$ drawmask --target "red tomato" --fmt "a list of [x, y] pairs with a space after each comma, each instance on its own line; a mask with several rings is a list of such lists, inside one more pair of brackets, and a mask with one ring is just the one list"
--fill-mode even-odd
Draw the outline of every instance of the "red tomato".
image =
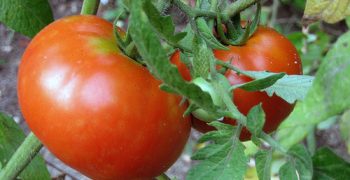
[[190, 119], [182, 117], [186, 106], [179, 106], [181, 98], [177, 96], [164, 92], [159, 89], [160, 82], [152, 77], [147, 69], [122, 54], [116, 45], [111, 23], [94, 16], [72, 16], [56, 21], [42, 30], [32, 41], [24, 53], [19, 69], [18, 92], [20, 106], [24, 116], [30, 128], [49, 150], [65, 163], [94, 179], [151, 179], [165, 171], [174, 163], [181, 153], [189, 135], [190, 129]]
[[[295, 48], [289, 40], [271, 28], [260, 26], [255, 33], [244, 46], [230, 46], [228, 51], [220, 50], [215, 50], [214, 54], [217, 59], [224, 61], [232, 60], [232, 65], [244, 70], [257, 71], [284, 72], [288, 74], [302, 74], [301, 60]], [[235, 104], [242, 113], [246, 115], [252, 107], [262, 102], [262, 106], [266, 114], [266, 122], [264, 128], [265, 132], [269, 133], [275, 130], [279, 125], [290, 113], [293, 109], [294, 105], [288, 103], [276, 95], [270, 97], [264, 92], [250, 92], [240, 89], [236, 89], [233, 93], [234, 95], [233, 100]], [[242, 75], [236, 75], [238, 74], [230, 69], [225, 75], [232, 85], [244, 83], [251, 81], [251, 79]], [[213, 127], [209, 126], [204, 122], [194, 118], [192, 120], [192, 126], [201, 132], [207, 132], [214, 129]], [[183, 77], [187, 80], [189, 75], [188, 72], [182, 70], [184, 65], [180, 63], [175, 59], [179, 57], [176, 52], [172, 58], [172, 62], [178, 66]], [[250, 139], [250, 133], [244, 128], [241, 135], [241, 140], [246, 140]], [[237, 123], [233, 120], [225, 117], [224, 122], [234, 125]]]

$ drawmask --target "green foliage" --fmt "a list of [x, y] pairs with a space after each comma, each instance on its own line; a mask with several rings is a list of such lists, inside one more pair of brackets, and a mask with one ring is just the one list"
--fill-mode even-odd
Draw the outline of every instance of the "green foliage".
[[175, 34], [175, 27], [171, 17], [169, 16], [160, 16], [160, 12], [157, 9], [152, 3], [151, 1], [146, 1], [143, 8], [148, 17], [149, 21], [159, 34], [161, 34], [164, 39], [171, 44], [175, 45], [182, 39], [186, 36], [186, 32]]
[[334, 23], [339, 22], [339, 21], [344, 19], [345, 17], [350, 15], [349, 1], [347, 0], [307, 0], [304, 15], [305, 18], [310, 19], [318, 19], [323, 20], [328, 23]]
[[201, 163], [192, 168], [189, 172], [186, 179], [192, 180], [193, 179], [198, 179], [209, 180], [216, 179], [220, 180], [233, 179], [243, 179], [247, 166], [248, 158], [245, 156], [244, 151], [245, 148], [235, 135], [236, 131], [234, 126], [223, 124], [215, 121], [209, 124], [219, 129], [216, 131], [210, 132], [201, 137], [200, 142], [214, 141], [195, 153], [192, 158], [196, 160], [202, 160]]
[[259, 179], [260, 180], [270, 180], [271, 178], [271, 171], [272, 155], [272, 151], [270, 150], [260, 150], [256, 153], [255, 157], [256, 163], [256, 168]]
[[284, 75], [285, 77], [285, 73], [278, 73], [276, 74], [271, 74], [271, 75], [254, 80], [247, 83], [237, 85], [237, 88], [239, 88], [243, 89], [247, 91], [256, 91], [264, 89], [269, 87], [276, 83], [279, 79], [283, 78]]
[[[0, 164], [4, 166], [25, 138], [25, 134], [23, 132], [14, 121], [13, 119], [0, 112]], [[38, 154], [24, 170], [19, 177], [24, 180], [47, 180], [51, 179], [49, 173], [47, 169], [44, 161]]]
[[291, 148], [288, 152], [289, 157], [287, 161], [281, 168], [279, 172], [280, 178], [283, 179], [295, 179], [295, 178], [292, 177], [300, 177], [296, 179], [306, 180], [311, 180], [313, 175], [313, 166], [311, 157], [309, 153], [306, 148], [302, 145], [296, 145]]
[[314, 179], [323, 180], [339, 180], [348, 179], [350, 176], [350, 163], [344, 160], [329, 149], [327, 148], [320, 148], [315, 154], [312, 158], [314, 169]]
[[168, 57], [160, 42], [152, 28], [146, 15], [143, 10], [143, 1], [133, 1], [131, 5], [132, 5], [131, 12], [130, 33], [140, 54], [143, 58], [150, 72], [154, 75], [162, 80], [164, 84], [168, 86], [172, 91], [181, 94], [188, 99], [190, 99], [195, 105], [208, 111], [212, 113], [217, 113], [216, 107], [213, 104], [210, 96], [208, 93], [204, 92], [197, 86], [195, 84], [189, 83], [183, 80], [176, 67], [175, 67], [169, 62]]
[[350, 61], [348, 57], [350, 56], [350, 32], [349, 32], [339, 37], [337, 41], [332, 48], [327, 54], [317, 73], [313, 84], [304, 100], [298, 103], [294, 111], [280, 127], [278, 133], [278, 137], [281, 143], [287, 147], [289, 147], [301, 141], [306, 136], [310, 129], [318, 123], [323, 121], [335, 115], [341, 114], [350, 107], [350, 97], [348, 94], [350, 91], [350, 79], [345, 77], [350, 77]]
[[0, 0], [0, 22], [2, 22], [9, 27], [29, 37], [33, 37], [37, 33], [44, 27], [53, 21], [53, 17], [51, 9], [47, 0]]
[[[314, 78], [312, 76], [300, 75], [284, 75], [283, 77], [277, 80], [274, 84], [267, 88], [263, 90], [266, 91], [269, 96], [271, 96], [275, 94], [290, 103], [294, 103], [297, 100], [303, 100], [305, 97], [309, 89], [312, 84]], [[263, 79], [273, 75], [276, 75], [276, 73], [264, 72], [245, 71], [245, 74], [255, 79]]]
[[220, 43], [215, 37], [212, 32], [213, 32], [212, 28], [210, 28], [204, 19], [205, 18], [198, 18], [196, 21], [196, 25], [198, 29], [199, 34], [206, 42], [208, 44], [210, 48], [215, 49], [228, 50], [228, 48]]
[[249, 111], [249, 112], [247, 116], [247, 126], [248, 130], [253, 134], [251, 135], [258, 137], [262, 131], [265, 121], [265, 114], [262, 108], [262, 106], [263, 105], [259, 104], [255, 106]]

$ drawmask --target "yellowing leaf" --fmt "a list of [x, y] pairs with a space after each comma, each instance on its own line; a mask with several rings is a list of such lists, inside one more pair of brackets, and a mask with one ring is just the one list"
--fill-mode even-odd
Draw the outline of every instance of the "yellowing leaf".
[[313, 21], [314, 20], [322, 20], [328, 23], [335, 23], [339, 21], [344, 19], [345, 17], [350, 15], [350, 0], [307, 0], [304, 15], [304, 19]]

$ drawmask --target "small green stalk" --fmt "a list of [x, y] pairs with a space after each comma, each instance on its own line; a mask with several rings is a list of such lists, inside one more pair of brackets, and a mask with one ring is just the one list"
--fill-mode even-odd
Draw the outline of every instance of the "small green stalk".
[[95, 15], [97, 12], [99, 6], [100, 0], [84, 0], [83, 5], [81, 10], [81, 14], [84, 15]]
[[31, 161], [41, 149], [42, 145], [41, 143], [33, 133], [30, 133], [25, 139], [18, 149], [16, 151], [3, 169], [1, 170], [0, 175], [0, 179], [3, 180], [11, 180], [16, 178], [21, 172]]
[[267, 142], [272, 148], [279, 151], [284, 154], [287, 154], [288, 152], [285, 148], [269, 135], [264, 132], [263, 131], [260, 135], [260, 138]]
[[222, 18], [225, 23], [231, 17], [232, 17], [236, 15], [240, 12], [248, 8], [254, 4], [255, 3], [259, 1], [260, 0], [237, 0], [225, 9], [223, 14], [223, 18]]
[[316, 142], [315, 131], [315, 127], [313, 127], [310, 131], [308, 135], [307, 136], [306, 140], [307, 144], [307, 147], [311, 155], [315, 155], [314, 154], [316, 150]]

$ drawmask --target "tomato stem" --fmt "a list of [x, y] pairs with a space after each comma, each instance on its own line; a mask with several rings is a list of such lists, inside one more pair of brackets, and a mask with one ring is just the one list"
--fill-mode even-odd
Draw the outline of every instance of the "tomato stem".
[[306, 141], [308, 149], [311, 155], [314, 155], [316, 148], [316, 144], [315, 131], [315, 127], [313, 127], [312, 129], [311, 127], [309, 134], [308, 133]]
[[16, 178], [21, 172], [31, 161], [40, 150], [41, 149], [43, 145], [42, 144], [33, 133], [30, 133], [12, 156], [11, 158], [3, 169], [1, 170], [0, 175], [0, 179], [3, 180], [11, 180]]
[[81, 11], [82, 16], [83, 15], [95, 15], [97, 12], [99, 6], [100, 0], [84, 0]]
[[260, 0], [237, 0], [225, 9], [223, 14], [223, 18], [222, 18], [224, 22], [228, 21], [230, 18], [236, 15], [242, 11], [248, 8]]
[[263, 131], [260, 135], [260, 138], [267, 142], [272, 148], [279, 151], [284, 154], [288, 154], [288, 152], [285, 148], [269, 135], [264, 132]]
[[238, 122], [244, 126], [246, 126], [247, 121], [245, 116], [240, 112], [234, 104], [233, 105], [232, 98], [227, 94], [229, 93], [218, 80], [214, 77], [213, 78], [213, 85], [215, 89], [221, 97], [227, 109], [229, 110], [230, 118], [237, 120]]

